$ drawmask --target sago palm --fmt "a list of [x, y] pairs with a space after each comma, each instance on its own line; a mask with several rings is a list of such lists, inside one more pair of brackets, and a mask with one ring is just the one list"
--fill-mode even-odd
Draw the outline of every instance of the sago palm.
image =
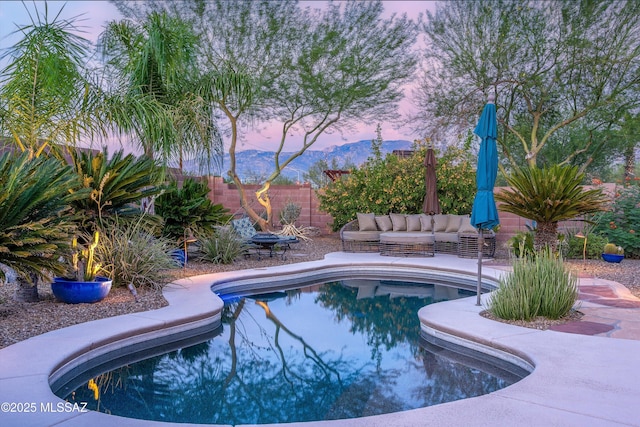
[[[37, 300], [37, 282], [47, 278], [53, 274], [63, 274], [68, 266], [61, 258], [70, 247], [75, 228], [69, 205], [72, 200], [87, 195], [82, 191], [72, 191], [78, 187], [77, 177], [70, 168], [54, 158], [33, 158], [27, 153], [16, 155], [12, 153], [5, 153], [0, 158], [0, 263], [12, 268], [17, 273], [18, 297], [24, 300]], [[0, 269], [0, 278], [5, 279], [5, 272]]]
[[165, 188], [162, 184], [164, 175], [162, 169], [152, 160], [145, 156], [136, 157], [131, 154], [125, 155], [122, 150], [116, 152], [110, 158], [106, 148], [101, 152], [96, 153], [89, 151], [72, 153], [72, 159], [82, 187], [90, 192], [88, 197], [74, 201], [72, 205], [82, 216], [84, 231], [91, 232], [101, 225], [105, 216], [117, 215], [121, 217], [130, 215], [139, 216], [141, 201], [158, 195]]
[[536, 221], [537, 225], [534, 241], [534, 247], [538, 250], [546, 246], [556, 249], [557, 243], [557, 234], [558, 222], [572, 219], [604, 209], [607, 199], [600, 189], [584, 189], [581, 184], [584, 177], [577, 167], [555, 165], [549, 168], [542, 169], [535, 167], [518, 169], [506, 179], [511, 188], [496, 194], [495, 199], [501, 203], [499, 210], [516, 214], [524, 218]]

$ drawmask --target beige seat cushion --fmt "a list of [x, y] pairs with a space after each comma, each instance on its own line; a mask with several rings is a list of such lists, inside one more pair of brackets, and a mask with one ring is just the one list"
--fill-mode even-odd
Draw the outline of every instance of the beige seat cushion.
[[380, 236], [381, 231], [344, 231], [342, 235], [343, 240], [360, 241], [378, 241]]
[[435, 241], [440, 242], [458, 242], [458, 235], [457, 233], [435, 232]]
[[387, 232], [380, 234], [380, 243], [406, 243], [410, 244], [429, 243], [434, 243], [434, 237], [431, 233], [415, 232]]

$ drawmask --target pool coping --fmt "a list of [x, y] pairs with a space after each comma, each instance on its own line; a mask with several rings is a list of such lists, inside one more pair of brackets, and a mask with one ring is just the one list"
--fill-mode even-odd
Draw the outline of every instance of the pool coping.
[[[485, 351], [489, 349], [504, 357], [533, 364], [536, 368], [529, 376], [507, 388], [482, 396], [404, 412], [355, 419], [287, 424], [302, 427], [366, 426], [475, 425], [548, 425], [579, 426], [640, 425], [640, 418], [635, 407], [640, 398], [640, 373], [636, 366], [640, 348], [640, 341], [534, 330], [492, 321], [479, 315], [483, 307], [477, 305], [474, 297], [425, 306], [418, 312], [423, 332], [460, 344]], [[107, 351], [120, 351], [153, 338], [210, 326], [219, 321], [222, 301], [211, 292], [211, 285], [220, 286], [274, 276], [293, 276], [334, 269], [395, 269], [435, 270], [448, 274], [474, 275], [477, 270], [476, 260], [440, 254], [432, 258], [399, 258], [368, 254], [332, 253], [323, 260], [274, 267], [212, 274], [183, 279], [167, 286], [164, 294], [170, 305], [161, 309], [98, 320], [54, 331], [31, 338], [0, 350], [0, 403], [8, 402], [34, 412], [0, 412], [0, 421], [3, 425], [40, 426], [109, 426], [119, 423], [134, 426], [185, 426], [190, 424], [164, 423], [118, 417], [67, 406], [50, 391], [50, 380], [73, 366]], [[482, 275], [489, 281], [497, 279], [505, 271], [485, 264]]]

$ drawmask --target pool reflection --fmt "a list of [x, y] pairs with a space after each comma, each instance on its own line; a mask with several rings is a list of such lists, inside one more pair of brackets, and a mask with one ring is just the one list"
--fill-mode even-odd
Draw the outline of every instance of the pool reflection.
[[91, 378], [99, 390], [96, 400], [95, 387], [89, 388], [89, 380], [66, 398], [70, 401], [89, 402], [92, 409], [128, 417], [164, 421], [219, 424], [256, 424], [352, 418], [406, 410], [485, 394], [509, 385], [522, 377], [471, 356], [462, 356], [421, 339], [417, 310], [428, 303], [472, 295], [466, 291], [446, 286], [383, 281], [351, 280], [234, 299], [223, 308], [223, 332], [214, 339], [123, 367]]

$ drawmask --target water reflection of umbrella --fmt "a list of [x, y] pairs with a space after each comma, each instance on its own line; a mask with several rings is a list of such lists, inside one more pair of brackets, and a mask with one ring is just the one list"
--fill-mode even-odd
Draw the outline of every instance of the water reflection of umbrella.
[[478, 237], [478, 273], [477, 296], [477, 305], [480, 305], [481, 279], [483, 247], [484, 243], [483, 230], [493, 228], [499, 224], [499, 219], [494, 198], [493, 191], [497, 174], [497, 166], [498, 162], [496, 141], [497, 131], [496, 108], [491, 95], [485, 106], [474, 132], [482, 139], [478, 156], [477, 175], [476, 179], [477, 185], [477, 191], [473, 206], [470, 223], [479, 230]]
[[425, 174], [426, 193], [423, 204], [423, 212], [431, 215], [436, 214], [440, 214], [441, 212], [437, 191], [436, 165], [437, 165], [435, 154], [431, 143], [429, 141], [424, 163], [426, 169]]

